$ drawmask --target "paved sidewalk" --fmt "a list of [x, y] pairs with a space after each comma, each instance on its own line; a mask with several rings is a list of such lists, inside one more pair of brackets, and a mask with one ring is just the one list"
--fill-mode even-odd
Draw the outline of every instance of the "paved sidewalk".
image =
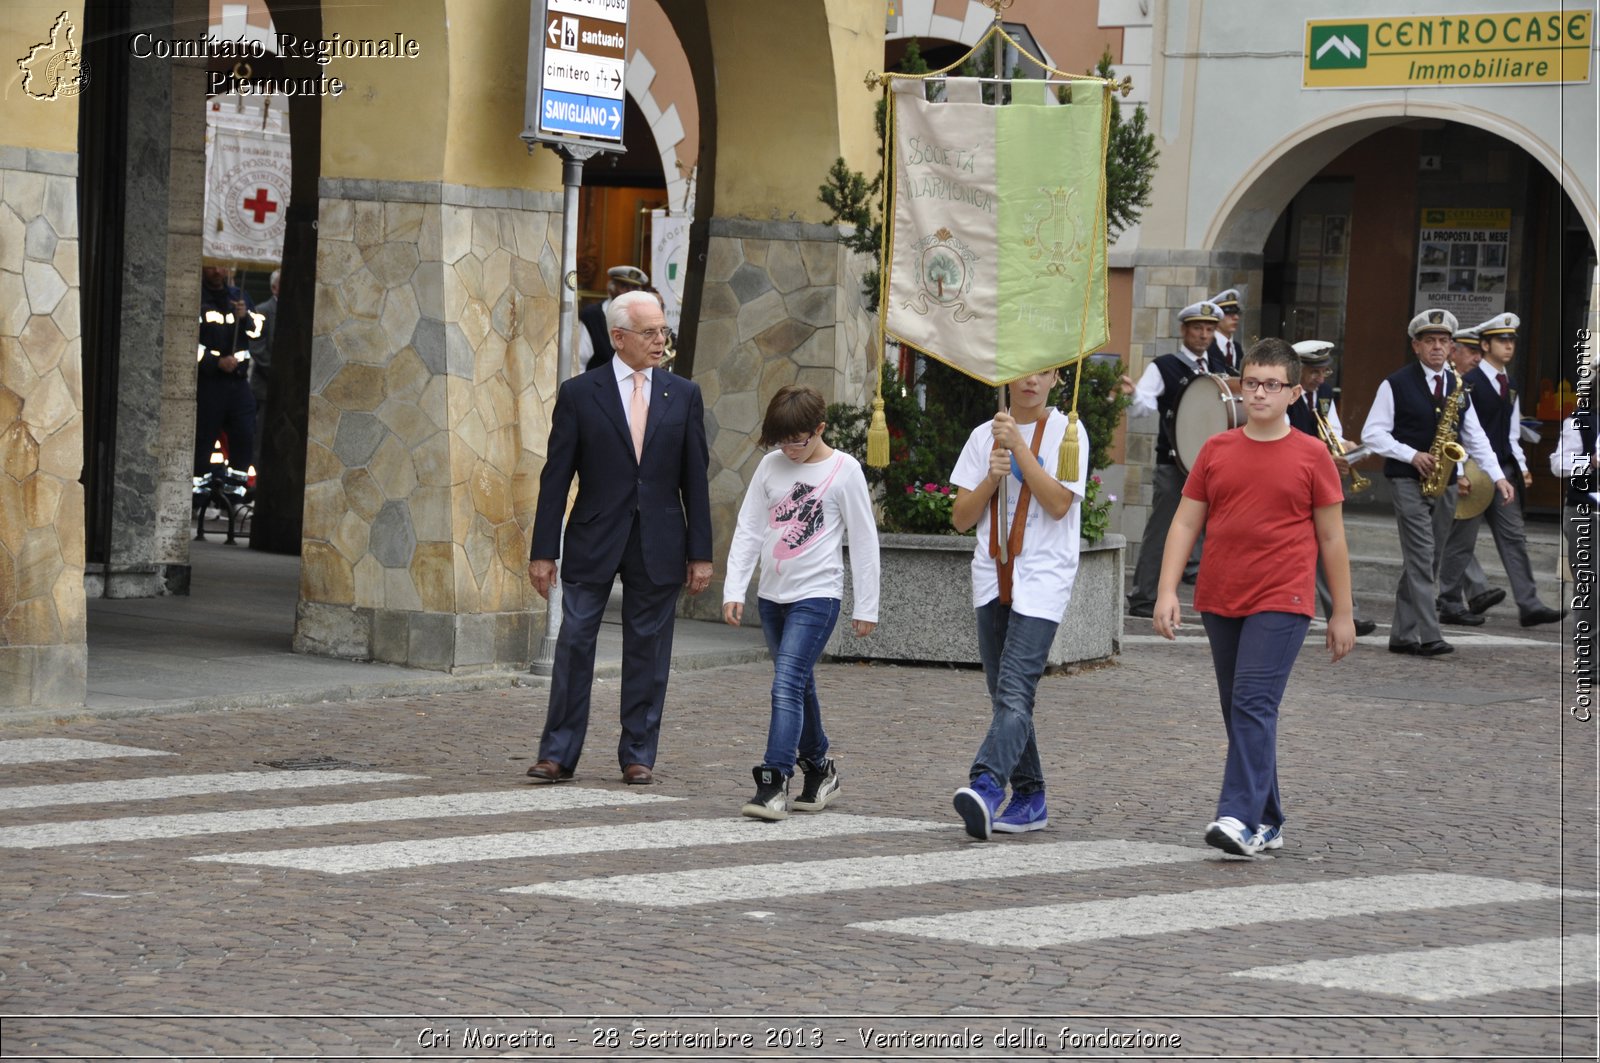
[[[524, 671], [495, 671], [457, 675], [380, 663], [351, 661], [291, 653], [300, 559], [209, 541], [191, 543], [192, 591], [189, 596], [89, 601], [87, 715], [105, 716], [212, 710], [520, 686], [544, 687], [548, 681]], [[683, 670], [766, 658], [759, 627], [730, 628], [720, 623], [679, 620], [674, 633], [674, 667]], [[603, 627], [597, 654], [597, 675], [617, 675], [621, 660], [620, 618], [613, 615]], [[61, 711], [3, 711], [0, 721], [62, 717]]]

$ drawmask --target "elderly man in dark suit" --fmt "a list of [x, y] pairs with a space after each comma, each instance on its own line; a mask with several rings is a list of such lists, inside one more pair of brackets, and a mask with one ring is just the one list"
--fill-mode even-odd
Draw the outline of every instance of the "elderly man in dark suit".
[[[681, 585], [697, 595], [710, 583], [712, 538], [707, 475], [708, 457], [701, 393], [696, 383], [660, 368], [668, 334], [658, 298], [643, 291], [618, 295], [606, 310], [615, 357], [559, 387], [535, 517], [529, 576], [539, 595], [547, 598], [561, 559], [563, 617], [555, 651], [549, 703], [537, 761], [527, 773], [537, 783], [570, 780], [580, 756], [588, 723], [597, 633], [616, 576], [623, 580], [623, 658], [619, 760], [626, 784], [651, 784], [670, 663], [675, 607]], [[580, 482], [563, 545], [561, 525], [573, 475]]]

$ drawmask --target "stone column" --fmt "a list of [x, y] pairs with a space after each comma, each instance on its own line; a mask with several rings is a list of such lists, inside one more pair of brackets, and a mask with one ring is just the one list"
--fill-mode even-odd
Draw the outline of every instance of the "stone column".
[[86, 691], [83, 494], [79, 479], [83, 462], [82, 407], [76, 154], [0, 145], [0, 706], [74, 706], [83, 704]]
[[[756, 443], [768, 401], [781, 386], [798, 382], [816, 387], [829, 402], [861, 403], [870, 395], [876, 322], [866, 311], [861, 294], [861, 275], [869, 264], [839, 243], [836, 227], [810, 223], [712, 219], [695, 356], [695, 379], [704, 393], [711, 450], [709, 476], [714, 535], [714, 556], [720, 573], [743, 494], [762, 455]], [[683, 599], [688, 615], [709, 618], [720, 614], [721, 593], [719, 581], [699, 597]]]
[[[1134, 271], [1129, 375], [1136, 381], [1153, 359], [1179, 349], [1181, 330], [1176, 316], [1183, 308], [1232, 287], [1240, 290], [1245, 312], [1237, 333], [1245, 345], [1261, 334], [1259, 295], [1262, 289], [1263, 259], [1259, 253], [1173, 249], [1139, 249], [1130, 256]], [[1141, 543], [1152, 500], [1151, 478], [1153, 474], [1158, 427], [1156, 415], [1128, 420], [1122, 530], [1130, 543]], [[1126, 565], [1131, 572], [1138, 555], [1131, 550]]]
[[561, 206], [560, 195], [442, 183], [324, 179], [321, 196], [300, 602], [294, 650], [458, 672], [528, 665], [533, 631], [542, 631], [543, 606], [526, 579], [531, 527], [554, 393]]
[[[112, 599], [188, 593], [192, 494], [192, 455], [196, 413], [195, 362], [204, 204], [205, 60], [149, 60], [128, 65], [126, 209], [124, 225], [120, 333], [115, 391], [117, 405], [113, 499], [107, 564], [86, 574], [89, 591]], [[159, 14], [171, 15], [171, 4], [145, 5]]]

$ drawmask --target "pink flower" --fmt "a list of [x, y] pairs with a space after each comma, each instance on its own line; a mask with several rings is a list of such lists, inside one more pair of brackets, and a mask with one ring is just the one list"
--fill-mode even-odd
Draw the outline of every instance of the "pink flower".
[[1103, 482], [1102, 481], [1101, 478], [1097, 475], [1092, 476], [1092, 481], [1097, 485]]
[[951, 488], [948, 486], [944, 486], [940, 489], [942, 494], [948, 496], [951, 492]]
[[909, 495], [915, 494], [915, 486], [908, 484], [905, 488], [905, 492]]
[[923, 485], [924, 491], [931, 493], [937, 491], [937, 486], [931, 482]]

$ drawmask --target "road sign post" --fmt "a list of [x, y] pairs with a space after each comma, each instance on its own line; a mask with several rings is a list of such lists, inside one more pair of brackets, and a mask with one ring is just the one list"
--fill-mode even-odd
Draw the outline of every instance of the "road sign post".
[[[572, 375], [576, 306], [577, 212], [584, 163], [600, 151], [622, 152], [628, 10], [629, 0], [533, 0], [530, 16], [529, 64], [523, 138], [530, 152], [541, 142], [562, 157], [564, 194], [557, 376], [558, 386]], [[553, 672], [555, 648], [562, 618], [560, 575], [549, 589], [546, 631], [530, 667], [533, 674], [549, 676]]]

